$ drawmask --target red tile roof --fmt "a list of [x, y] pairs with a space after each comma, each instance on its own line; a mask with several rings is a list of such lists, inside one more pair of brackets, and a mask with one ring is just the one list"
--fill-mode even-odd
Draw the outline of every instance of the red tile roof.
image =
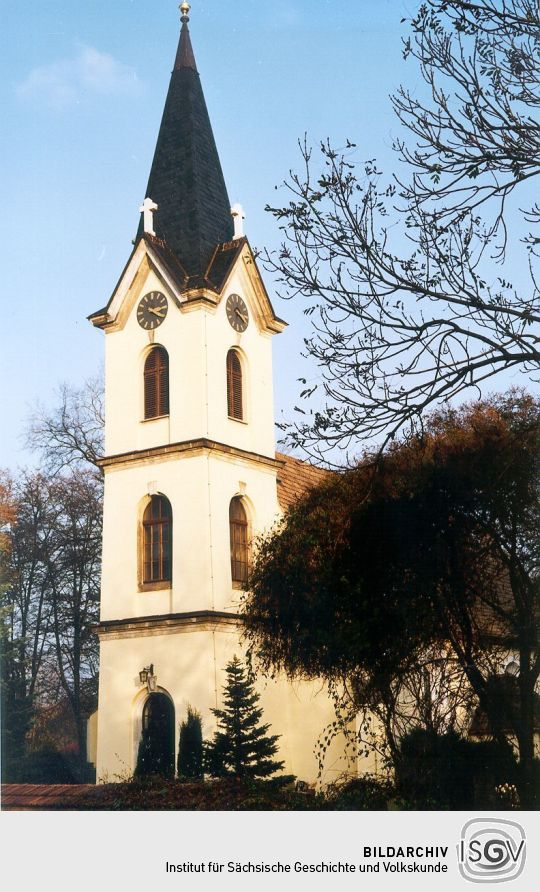
[[323, 483], [331, 478], [332, 472], [285, 454], [276, 452], [276, 459], [282, 463], [277, 475], [277, 488], [279, 504], [284, 512], [288, 510], [312, 488]]
[[72, 803], [72, 807], [76, 809], [81, 796], [88, 791], [95, 789], [94, 785], [24, 784], [2, 784], [1, 791], [1, 809], [26, 811], [35, 810], [56, 810], [60, 808], [64, 809]]

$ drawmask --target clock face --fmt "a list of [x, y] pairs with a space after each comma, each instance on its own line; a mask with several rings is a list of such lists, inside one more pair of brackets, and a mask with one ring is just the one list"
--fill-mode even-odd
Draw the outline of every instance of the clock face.
[[248, 310], [245, 303], [239, 295], [235, 294], [231, 294], [227, 299], [226, 310], [228, 320], [233, 329], [238, 332], [244, 332], [248, 326], [249, 320]]
[[168, 304], [166, 296], [160, 292], [156, 291], [152, 291], [143, 296], [140, 301], [137, 310], [137, 320], [140, 326], [145, 330], [152, 330], [158, 327], [164, 320], [167, 314], [168, 308]]

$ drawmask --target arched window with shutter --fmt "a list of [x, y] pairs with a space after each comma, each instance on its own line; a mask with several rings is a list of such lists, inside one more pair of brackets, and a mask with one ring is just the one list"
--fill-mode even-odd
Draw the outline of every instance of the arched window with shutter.
[[144, 367], [144, 415], [145, 419], [155, 418], [169, 414], [169, 360], [167, 351], [161, 345], [152, 348], [146, 359]]
[[244, 416], [243, 405], [243, 392], [242, 369], [239, 355], [236, 350], [230, 349], [227, 355], [227, 399], [228, 413], [229, 417], [238, 420], [243, 420]]
[[237, 586], [246, 584], [248, 576], [249, 558], [248, 525], [247, 515], [241, 497], [236, 497], [231, 500], [229, 510], [231, 568], [232, 582]]
[[159, 582], [170, 582], [172, 578], [172, 509], [170, 503], [165, 496], [152, 496], [144, 512], [143, 519], [143, 542], [142, 579], [144, 584]]

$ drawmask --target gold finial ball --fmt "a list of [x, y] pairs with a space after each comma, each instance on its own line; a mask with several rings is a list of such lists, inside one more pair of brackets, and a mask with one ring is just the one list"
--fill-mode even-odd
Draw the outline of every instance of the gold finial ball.
[[189, 3], [185, 2], [182, 2], [179, 8], [182, 14], [182, 22], [188, 22], [189, 20], [189, 13], [191, 8]]

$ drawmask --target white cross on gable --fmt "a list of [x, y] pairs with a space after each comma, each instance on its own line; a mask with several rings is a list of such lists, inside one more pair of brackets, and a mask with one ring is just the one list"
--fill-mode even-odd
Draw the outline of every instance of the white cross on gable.
[[150, 197], [146, 197], [139, 211], [144, 214], [143, 223], [144, 232], [155, 237], [155, 232], [153, 226], [153, 215], [156, 210], [158, 210], [158, 206]]

